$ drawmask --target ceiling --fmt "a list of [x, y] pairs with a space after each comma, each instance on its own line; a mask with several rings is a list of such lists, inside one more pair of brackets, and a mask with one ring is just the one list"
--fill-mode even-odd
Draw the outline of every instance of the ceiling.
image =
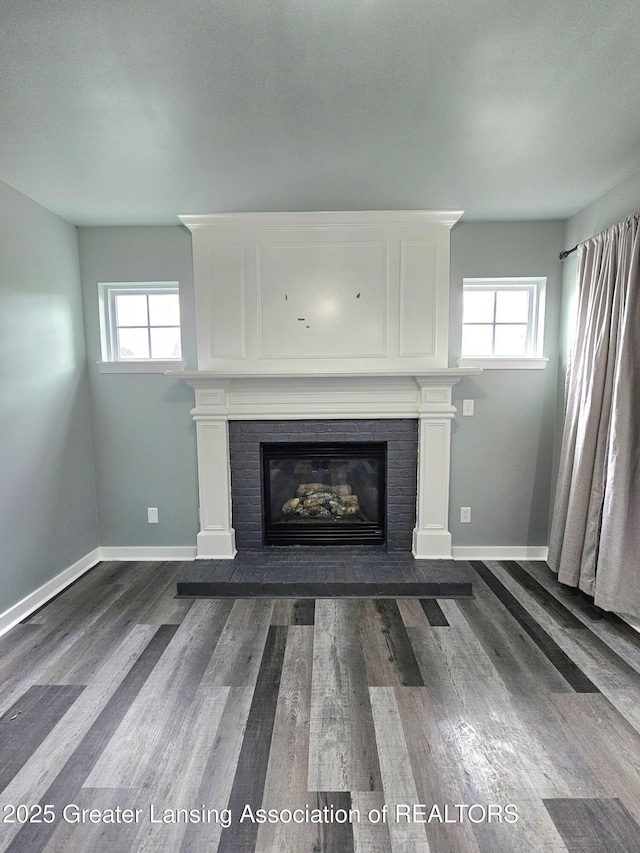
[[249, 211], [446, 208], [465, 209], [465, 219], [567, 218], [640, 167], [640, 42], [636, 0], [111, 0], [0, 0], [0, 178], [71, 222], [84, 225], [177, 223], [176, 214]]

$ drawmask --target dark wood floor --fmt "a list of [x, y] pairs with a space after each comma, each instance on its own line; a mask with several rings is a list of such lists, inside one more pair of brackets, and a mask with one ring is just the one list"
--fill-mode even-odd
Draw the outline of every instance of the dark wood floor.
[[[499, 853], [577, 851], [629, 853], [640, 850], [640, 636], [618, 619], [605, 617], [582, 596], [560, 587], [543, 563], [472, 563], [473, 598], [465, 600], [399, 599], [174, 599], [179, 563], [103, 563], [0, 641], [0, 850], [30, 853], [37, 851], [160, 851], [406, 853]], [[277, 810], [278, 822], [256, 823], [259, 808]], [[292, 809], [301, 809], [302, 822], [285, 822]], [[397, 806], [416, 820], [392, 820]], [[377, 820], [387, 807], [390, 820]]]

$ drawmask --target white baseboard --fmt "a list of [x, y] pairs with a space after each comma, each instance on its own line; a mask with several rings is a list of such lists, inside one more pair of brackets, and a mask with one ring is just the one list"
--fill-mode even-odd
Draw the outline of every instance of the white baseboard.
[[0, 615], [0, 636], [1, 636], [41, 607], [62, 591], [74, 581], [98, 563], [102, 558], [100, 549], [96, 548], [11, 607]]
[[617, 614], [624, 621], [631, 627], [636, 631], [640, 633], [640, 621], [639, 621], [633, 617], [625, 615]]
[[101, 560], [107, 561], [188, 561], [196, 558], [196, 548], [189, 546], [130, 547], [126, 546], [103, 546], [99, 550]]
[[199, 559], [232, 559], [236, 556], [237, 552], [235, 540], [235, 530], [231, 528], [222, 530], [201, 530], [197, 535], [197, 552], [196, 557]]
[[548, 546], [452, 546], [452, 557], [457, 560], [539, 560], [546, 561], [548, 556]]
[[421, 530], [416, 527], [413, 531], [412, 542], [412, 554], [415, 559], [450, 559], [452, 555], [451, 542], [451, 534], [445, 530]]
[[25, 619], [57, 595], [78, 578], [101, 561], [186, 561], [195, 559], [196, 547], [183, 546], [185, 547], [101, 547], [95, 549], [67, 568], [0, 615], [0, 636]]

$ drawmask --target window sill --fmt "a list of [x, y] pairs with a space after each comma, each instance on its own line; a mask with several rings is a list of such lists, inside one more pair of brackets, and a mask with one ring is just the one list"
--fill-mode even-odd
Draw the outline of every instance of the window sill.
[[184, 370], [185, 366], [185, 362], [177, 359], [169, 360], [138, 360], [116, 361], [100, 361], [96, 362], [100, 373], [111, 374], [163, 374], [169, 370]]
[[545, 369], [549, 360], [548, 358], [528, 357], [504, 358], [499, 357], [483, 358], [462, 357], [458, 359], [458, 367], [478, 367], [484, 370], [525, 369]]

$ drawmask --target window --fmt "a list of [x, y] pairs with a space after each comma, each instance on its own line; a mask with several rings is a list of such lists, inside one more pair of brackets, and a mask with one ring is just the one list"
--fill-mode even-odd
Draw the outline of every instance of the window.
[[544, 366], [544, 364], [524, 364], [524, 360], [541, 360], [542, 350], [544, 318], [544, 297], [546, 278], [512, 278], [508, 279], [464, 279], [463, 286], [462, 361], [469, 364], [470, 360], [477, 361], [501, 362], [482, 366]]
[[156, 365], [150, 369], [163, 369], [161, 362], [173, 362], [182, 360], [178, 282], [136, 282], [132, 283], [99, 283], [99, 296], [101, 327], [102, 363], [114, 363], [135, 365], [145, 361]]

